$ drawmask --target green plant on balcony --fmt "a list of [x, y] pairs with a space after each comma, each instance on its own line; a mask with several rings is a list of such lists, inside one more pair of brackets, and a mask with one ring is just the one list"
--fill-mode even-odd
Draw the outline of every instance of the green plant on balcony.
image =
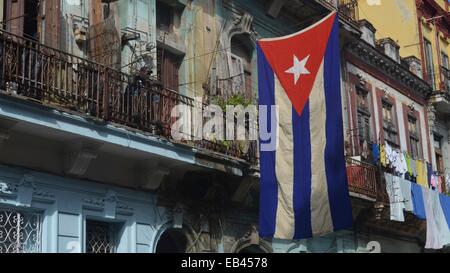
[[[228, 106], [237, 106], [241, 105], [245, 108], [254, 103], [254, 100], [248, 99], [242, 94], [237, 93], [228, 98], [220, 97], [215, 97], [212, 102], [217, 105], [221, 108], [225, 114]], [[248, 141], [244, 140], [245, 141], [233, 140], [217, 140], [215, 139], [211, 141], [220, 145], [224, 147], [226, 154], [233, 150], [235, 151], [234, 156], [240, 157], [247, 152], [248, 145]], [[237, 118], [237, 116], [234, 117]]]

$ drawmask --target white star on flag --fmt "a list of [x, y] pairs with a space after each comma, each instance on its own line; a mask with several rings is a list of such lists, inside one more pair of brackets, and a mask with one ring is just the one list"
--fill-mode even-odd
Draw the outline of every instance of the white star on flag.
[[285, 73], [294, 74], [295, 81], [295, 85], [296, 85], [301, 75], [306, 75], [310, 74], [310, 72], [306, 67], [306, 65], [309, 59], [310, 55], [309, 55], [302, 60], [300, 62], [296, 55], [294, 55], [294, 62], [293, 67], [285, 71]]

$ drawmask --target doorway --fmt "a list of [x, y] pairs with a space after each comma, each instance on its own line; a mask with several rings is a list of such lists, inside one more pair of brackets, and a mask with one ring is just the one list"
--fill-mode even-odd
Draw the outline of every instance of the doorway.
[[185, 234], [182, 229], [171, 228], [166, 230], [161, 236], [157, 244], [156, 253], [186, 253], [187, 249], [188, 240]]

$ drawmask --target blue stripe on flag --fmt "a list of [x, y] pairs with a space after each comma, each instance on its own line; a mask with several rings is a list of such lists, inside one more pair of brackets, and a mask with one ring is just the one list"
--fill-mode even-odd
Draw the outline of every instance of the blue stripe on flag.
[[294, 239], [312, 238], [311, 211], [311, 178], [312, 174], [311, 165], [311, 144], [310, 133], [310, 114], [309, 103], [307, 103], [304, 108], [301, 118], [297, 113], [295, 109], [292, 110], [293, 116], [294, 162], [294, 188], [293, 197], [295, 220], [295, 232]]
[[[275, 165], [276, 156], [275, 151], [262, 151], [260, 146], [260, 163], [261, 161], [260, 172], [261, 177], [260, 186], [260, 237], [272, 237], [275, 233], [278, 198], [278, 186], [276, 176]], [[270, 123], [271, 112], [270, 107], [271, 105], [275, 105], [275, 90], [274, 73], [259, 45], [257, 46], [258, 66], [259, 90], [259, 104], [268, 106], [268, 115], [267, 124], [268, 131], [272, 130]]]
[[330, 207], [333, 223], [334, 230], [346, 229], [352, 227], [352, 211], [349, 194], [344, 151], [344, 140], [340, 80], [340, 64], [339, 21], [335, 20], [329, 39], [325, 56], [324, 65], [324, 83], [327, 119], [326, 124], [326, 136], [327, 142], [325, 152], [325, 166], [327, 177], [328, 191]]

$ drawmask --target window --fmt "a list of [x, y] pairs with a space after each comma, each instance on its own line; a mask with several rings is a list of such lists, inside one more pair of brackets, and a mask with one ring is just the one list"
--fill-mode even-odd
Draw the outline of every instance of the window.
[[231, 70], [230, 76], [232, 80], [232, 93], [242, 93], [243, 90], [244, 92], [244, 69], [242, 60], [239, 56], [232, 54], [231, 55], [231, 67], [230, 72]]
[[382, 102], [382, 113], [384, 136], [386, 142], [395, 147], [399, 147], [398, 138], [398, 133], [396, 127], [394, 116], [393, 105], [389, 102], [388, 101], [383, 99]]
[[3, 4], [4, 20], [6, 23], [6, 30], [10, 31], [15, 34], [21, 36], [32, 39], [38, 39], [38, 22], [39, 2], [41, 1], [35, 0], [8, 0], [6, 1], [2, 1]]
[[419, 132], [417, 123], [417, 119], [413, 116], [412, 115], [408, 115], [408, 128], [409, 134], [410, 148], [411, 156], [416, 159], [418, 159], [420, 155], [421, 150], [420, 149], [420, 143]]
[[231, 40], [231, 59], [230, 70], [231, 84], [232, 88], [231, 93], [235, 94], [239, 93], [245, 95], [245, 97], [249, 99], [252, 98], [253, 93], [252, 74], [252, 59], [253, 49], [249, 40], [248, 35], [243, 34], [239, 35], [234, 35]]
[[442, 62], [442, 66], [448, 70], [449, 68], [449, 59], [448, 55], [444, 52], [441, 52]]
[[444, 165], [442, 149], [442, 136], [434, 135], [434, 144], [436, 160], [437, 170], [440, 174], [444, 173]]
[[111, 223], [102, 222], [90, 220], [86, 220], [86, 253], [114, 253], [116, 250], [116, 237], [117, 229], [115, 225]]
[[37, 39], [38, 30], [38, 26], [37, 19], [38, 21], [39, 1], [32, 0], [34, 1], [31, 1], [27, 0], [26, 2], [25, 0], [24, 15], [25, 15], [24, 20], [24, 35], [28, 38]]
[[362, 88], [357, 88], [357, 108], [358, 128], [359, 138], [361, 146], [366, 141], [369, 143], [371, 141], [370, 136], [371, 138], [371, 115], [370, 110], [368, 106], [368, 91]]
[[37, 253], [41, 252], [41, 222], [42, 218], [41, 214], [19, 210], [0, 208], [0, 253]]
[[182, 229], [168, 229], [162, 234], [157, 244], [156, 253], [185, 253], [188, 249], [188, 239], [184, 230]]
[[441, 150], [442, 148], [442, 137], [437, 135], [434, 135], [434, 148], [437, 150]]
[[173, 91], [179, 91], [179, 68], [181, 63], [181, 59], [178, 56], [163, 48], [158, 47], [157, 51], [158, 57], [158, 73], [160, 80], [165, 88], [169, 89]]
[[157, 27], [161, 30], [167, 31], [171, 31], [172, 29], [174, 17], [174, 9], [165, 3], [161, 2], [162, 1], [157, 1], [156, 4], [156, 19]]
[[445, 90], [450, 90], [450, 82], [449, 59], [448, 55], [444, 52], [441, 52], [441, 56], [442, 68], [441, 67], [442, 72], [442, 76], [443, 86]]
[[428, 40], [424, 39], [425, 54], [426, 72], [428, 80], [433, 89], [435, 89], [435, 77], [434, 72], [433, 55], [433, 51], [431, 43]]
[[102, 2], [102, 8], [103, 20], [109, 19], [111, 10], [109, 2], [107, 3], [106, 4], [103, 0]]

